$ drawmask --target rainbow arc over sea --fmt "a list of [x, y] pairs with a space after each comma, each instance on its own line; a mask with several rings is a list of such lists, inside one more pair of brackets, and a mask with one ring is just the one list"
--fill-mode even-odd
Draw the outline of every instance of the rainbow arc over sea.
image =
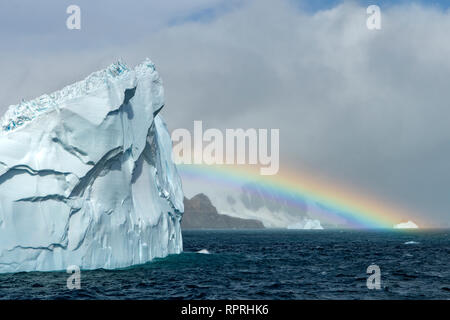
[[342, 185], [320, 180], [313, 175], [299, 170], [281, 170], [278, 174], [271, 176], [260, 175], [258, 169], [251, 166], [191, 164], [178, 164], [178, 170], [183, 180], [197, 180], [212, 185], [224, 186], [228, 188], [240, 188], [245, 184], [252, 184], [257, 185], [268, 191], [271, 197], [275, 196], [282, 201], [293, 207], [304, 208], [306, 203], [314, 203], [321, 208], [319, 217], [329, 222], [338, 222], [345, 227], [365, 229], [382, 228], [391, 228], [398, 223], [406, 221], [412, 217], [419, 226], [425, 226], [422, 222], [417, 220], [417, 215], [409, 211], [372, 197]]

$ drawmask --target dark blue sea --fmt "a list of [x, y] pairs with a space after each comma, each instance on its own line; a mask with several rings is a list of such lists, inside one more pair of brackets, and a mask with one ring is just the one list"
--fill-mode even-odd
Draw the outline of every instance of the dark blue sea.
[[[69, 290], [66, 286], [68, 274], [64, 272], [37, 272], [0, 275], [0, 299], [7, 299], [450, 299], [450, 230], [430, 231], [374, 231], [320, 230], [302, 231], [287, 230], [279, 231], [261, 230], [257, 231], [184, 231], [184, 253], [122, 270], [107, 270], [81, 271], [81, 290]], [[377, 264], [381, 272], [381, 290], [368, 289], [366, 285], [368, 265]]]

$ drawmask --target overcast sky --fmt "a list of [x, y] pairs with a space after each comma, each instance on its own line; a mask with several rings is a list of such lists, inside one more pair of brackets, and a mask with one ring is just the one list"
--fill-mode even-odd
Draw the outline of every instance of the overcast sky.
[[[203, 120], [204, 126], [222, 128], [280, 128], [281, 166], [295, 167], [300, 164], [318, 175], [359, 189], [418, 212], [436, 225], [450, 225], [450, 106], [450, 92], [448, 83], [450, 78], [450, 15], [445, 1], [411, 3], [407, 1], [370, 1], [380, 5], [382, 12], [382, 30], [370, 31], [366, 27], [368, 1], [240, 1], [236, 0], [118, 1], [19, 1], [0, 3], [0, 66], [3, 76], [0, 80], [0, 112], [4, 112], [9, 105], [53, 91], [82, 78], [121, 57], [132, 67], [147, 56], [155, 62], [165, 84], [166, 106], [163, 114], [170, 129], [182, 127], [192, 130], [193, 120]], [[81, 30], [67, 30], [66, 25], [66, 8], [70, 3], [81, 6]]]

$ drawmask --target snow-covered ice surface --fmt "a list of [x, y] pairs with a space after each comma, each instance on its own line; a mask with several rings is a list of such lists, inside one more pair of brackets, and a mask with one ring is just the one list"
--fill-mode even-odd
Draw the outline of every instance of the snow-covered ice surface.
[[117, 268], [144, 263], [154, 258], [182, 252], [180, 222], [183, 210], [183, 195], [180, 178], [172, 161], [172, 143], [165, 124], [158, 112], [165, 105], [162, 82], [152, 62], [147, 59], [133, 70], [119, 62], [55, 93], [10, 107], [1, 121], [0, 144], [0, 272], [64, 270], [71, 265], [77, 265], [82, 269]]

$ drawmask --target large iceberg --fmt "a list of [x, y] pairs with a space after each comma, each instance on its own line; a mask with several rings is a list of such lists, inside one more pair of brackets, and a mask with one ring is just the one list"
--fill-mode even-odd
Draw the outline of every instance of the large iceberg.
[[63, 270], [74, 264], [82, 269], [117, 268], [148, 262], [154, 258], [182, 252], [182, 241], [180, 222], [183, 211], [183, 195], [180, 178], [172, 161], [172, 143], [164, 121], [158, 113], [164, 105], [162, 82], [152, 62], [147, 59], [133, 70], [119, 62], [55, 93], [10, 107], [1, 121], [0, 144], [0, 272]]

